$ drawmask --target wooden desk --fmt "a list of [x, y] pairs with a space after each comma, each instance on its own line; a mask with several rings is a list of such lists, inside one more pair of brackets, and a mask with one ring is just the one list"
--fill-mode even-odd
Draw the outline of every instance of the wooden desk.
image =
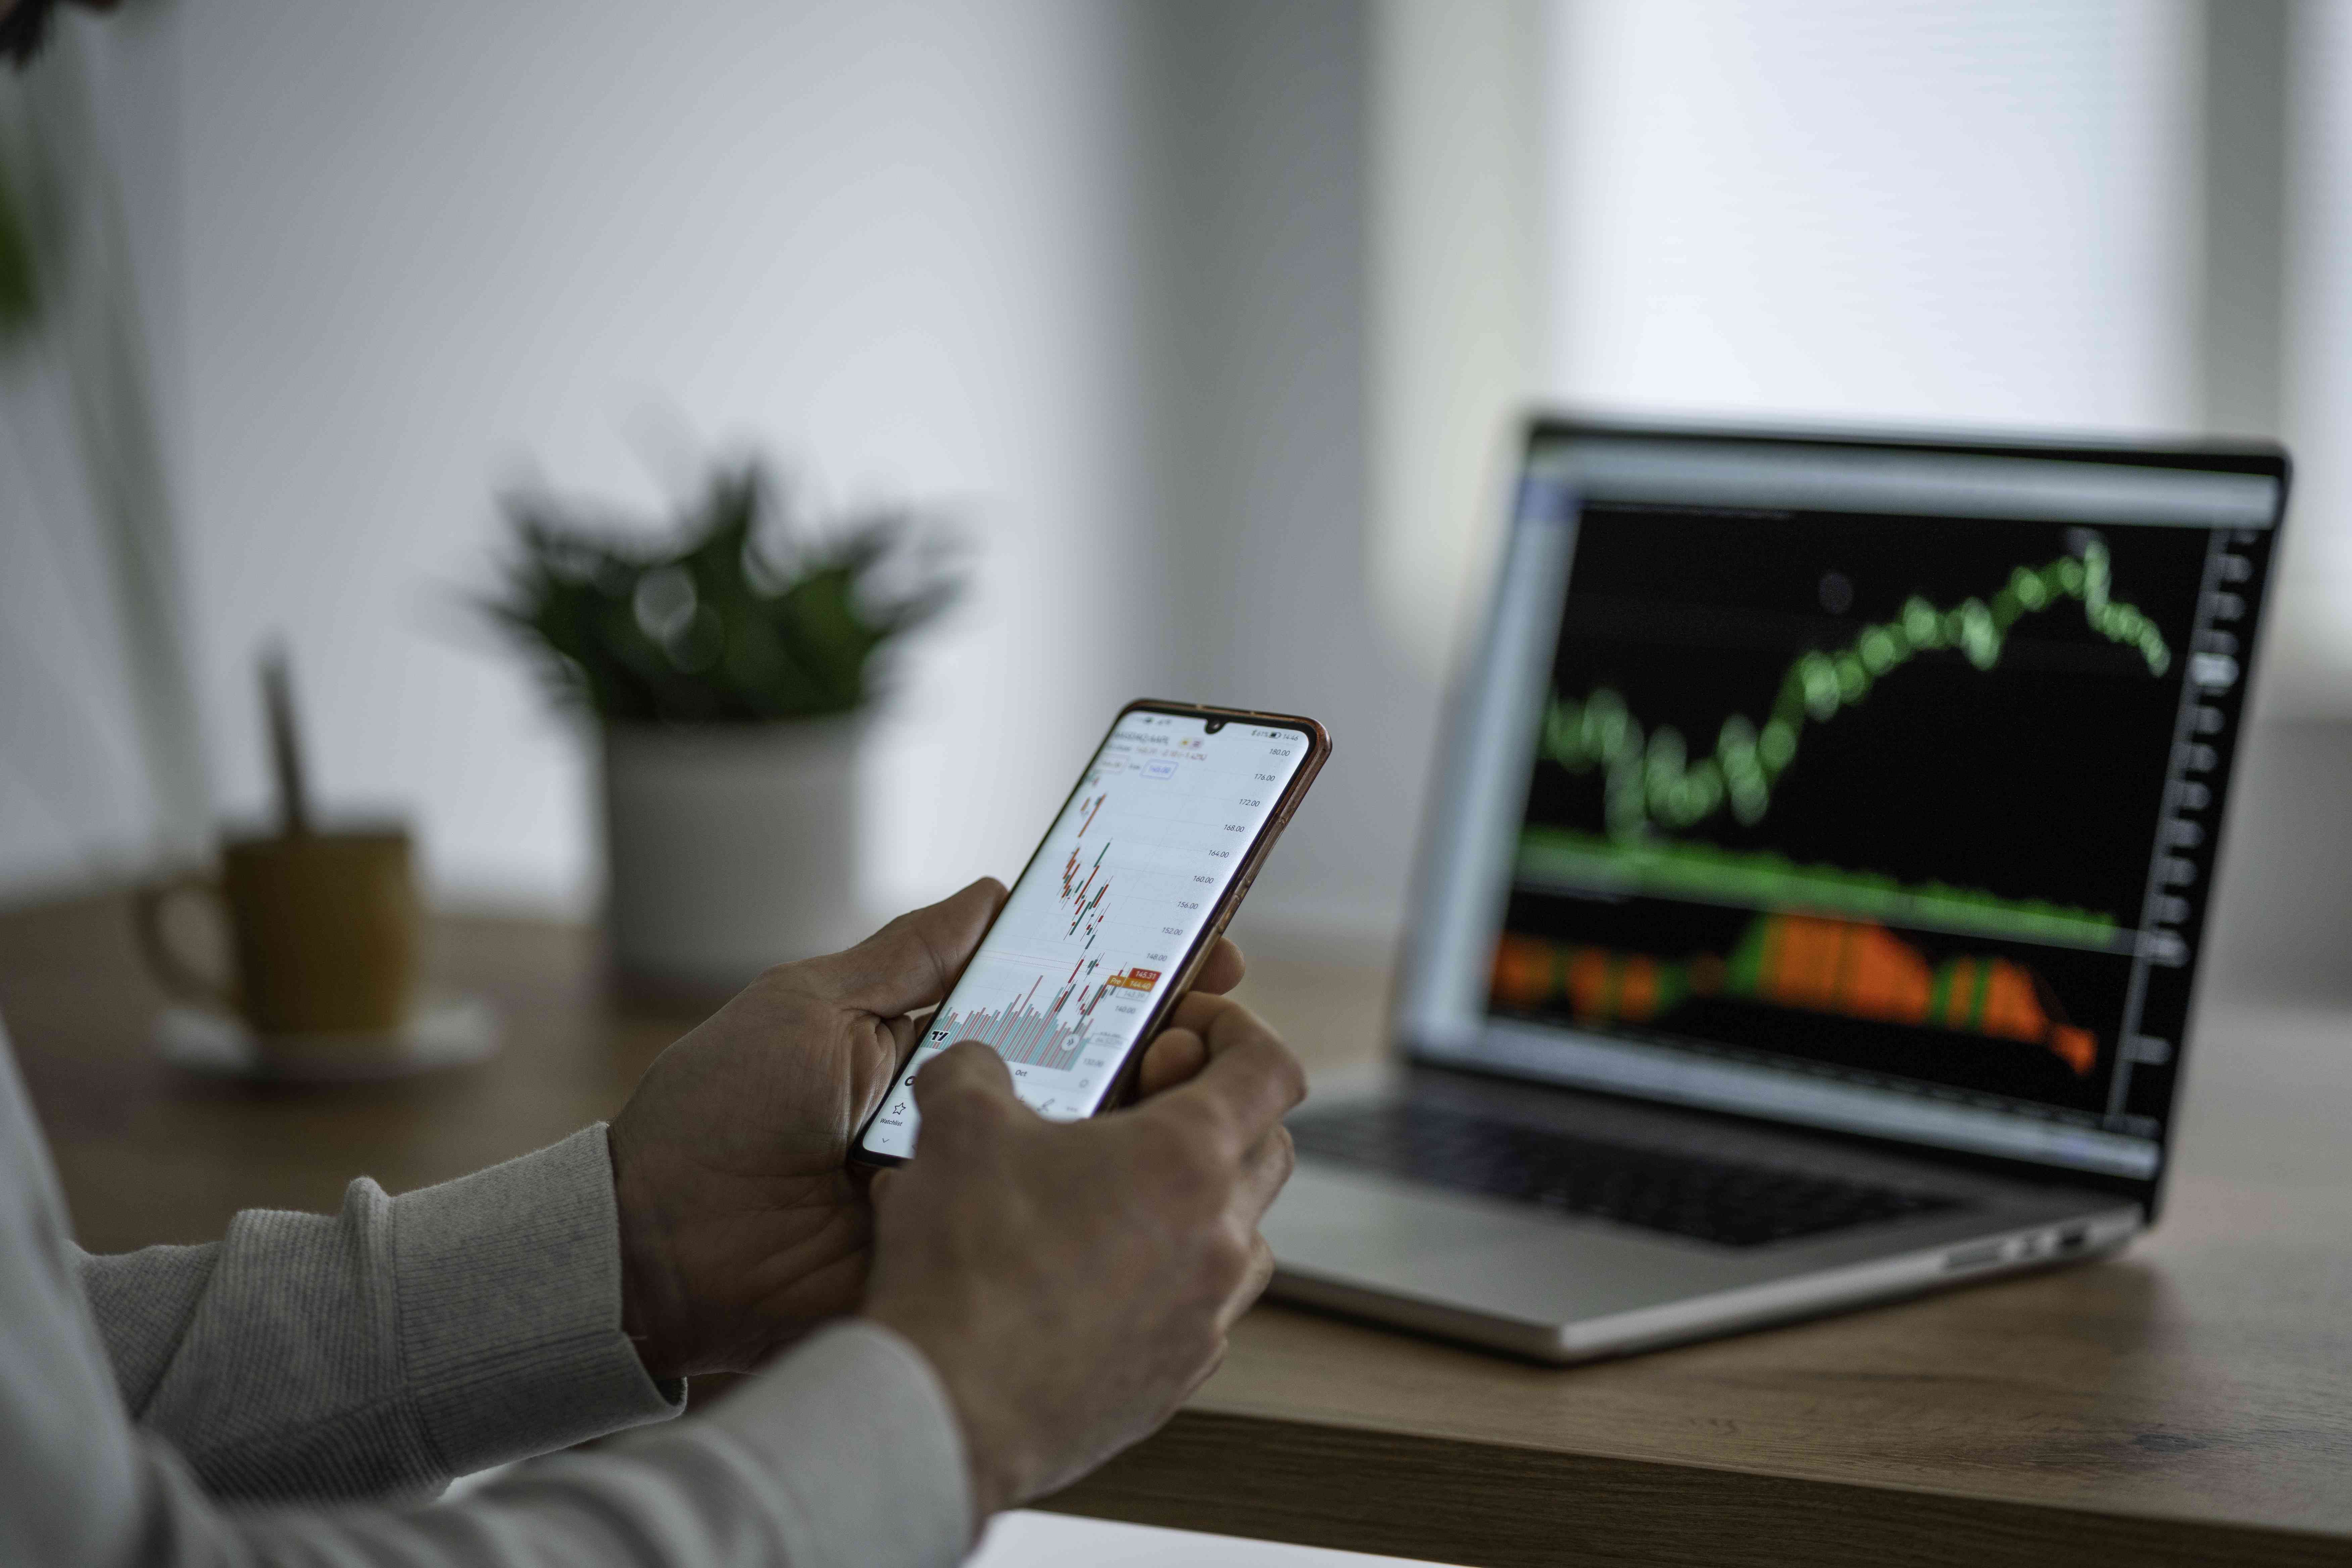
[[[1468, 1563], [2352, 1563], [2352, 1018], [2220, 1011], [2200, 1034], [2170, 1210], [2158, 1233], [2123, 1258], [1618, 1363], [1552, 1371], [1287, 1310], [1261, 1308], [1240, 1325], [1227, 1365], [1165, 1431], [1045, 1506], [1078, 1513]], [[372, 1089], [291, 1090], [207, 1084], [163, 1069], [144, 1046], [154, 994], [137, 973], [119, 902], [90, 900], [0, 916], [0, 1000], [86, 1245], [100, 1249], [212, 1237], [244, 1205], [331, 1208], [349, 1175], [370, 1173], [395, 1190], [451, 1176], [541, 1144], [616, 1108], [646, 1062], [684, 1021], [619, 1016], [599, 998], [585, 932], [521, 922], [449, 921], [436, 933], [444, 982], [488, 994], [507, 1016], [510, 1043], [493, 1063]], [[1318, 1066], [1357, 1058], [1377, 1036], [1382, 988], [1377, 974], [1261, 962], [1250, 994]]]

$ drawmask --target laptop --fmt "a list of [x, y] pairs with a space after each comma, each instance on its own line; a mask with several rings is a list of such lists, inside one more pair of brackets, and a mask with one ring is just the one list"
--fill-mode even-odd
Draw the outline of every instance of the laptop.
[[1292, 1121], [1299, 1167], [1266, 1221], [1280, 1297], [1557, 1363], [1618, 1354], [2119, 1249], [2158, 1213], [2219, 842], [2289, 473], [2283, 451], [1645, 428], [1542, 419], [1529, 426], [1509, 535], [1481, 644], [1448, 723], [1391, 1019], [1400, 1060], [1372, 1082], [1318, 1095]]

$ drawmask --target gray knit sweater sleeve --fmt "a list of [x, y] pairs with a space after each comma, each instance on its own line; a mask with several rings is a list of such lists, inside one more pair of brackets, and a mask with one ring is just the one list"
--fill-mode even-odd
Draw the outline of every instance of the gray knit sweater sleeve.
[[0, 1035], [0, 1563], [66, 1568], [945, 1568], [971, 1538], [965, 1460], [953, 1411], [923, 1357], [878, 1326], [849, 1322], [818, 1333], [715, 1409], [595, 1449], [537, 1460], [459, 1501], [392, 1506], [322, 1500], [427, 1491], [448, 1474], [674, 1411], [618, 1331], [617, 1241], [601, 1128], [463, 1181], [389, 1200], [370, 1183], [354, 1184], [338, 1217], [246, 1214], [218, 1245], [92, 1259], [71, 1247], [52, 1170]]
[[81, 1279], [127, 1406], [139, 1425], [169, 1439], [213, 1495], [248, 1500], [417, 1497], [436, 1493], [451, 1477], [677, 1413], [679, 1390], [656, 1388], [621, 1331], [616, 1221], [604, 1131], [600, 1124], [541, 1152], [447, 1184], [392, 1198], [365, 1178], [352, 1183], [337, 1216], [251, 1210], [236, 1216], [223, 1242], [79, 1259]]

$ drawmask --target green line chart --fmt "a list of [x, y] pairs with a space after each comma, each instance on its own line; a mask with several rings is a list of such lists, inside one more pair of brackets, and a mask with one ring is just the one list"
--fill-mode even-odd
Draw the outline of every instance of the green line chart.
[[1802, 910], [1965, 934], [1981, 934], [2096, 951], [2132, 952], [2139, 938], [2110, 914], [2032, 899], [2007, 899], [1982, 889], [1931, 882], [1910, 884], [1880, 873], [1797, 863], [1771, 850], [1731, 850], [1703, 843], [1656, 837], [1627, 842], [1548, 826], [1529, 826], [1521, 834], [1513, 874], [1519, 886], [1544, 890], [1580, 891], [1600, 889], [1661, 894], [1733, 907]]
[[1866, 698], [1876, 684], [1921, 653], [1956, 649], [1980, 671], [1999, 665], [2011, 629], [2024, 616], [2079, 602], [2087, 625], [2100, 636], [2139, 653], [2152, 677], [2165, 674], [2174, 656], [2155, 623], [2137, 607], [2111, 597], [2111, 564], [2105, 545], [2094, 538], [2081, 550], [2036, 569], [2021, 565], [1989, 600], [1976, 596], [1942, 610], [1914, 595], [1893, 620], [1866, 627], [1843, 650], [1807, 650], [1790, 664], [1768, 719], [1760, 725], [1737, 712], [1722, 721], [1712, 754], [1693, 763], [1686, 738], [1671, 725], [1645, 729], [1615, 690], [1600, 687], [1580, 702], [1553, 695], [1538, 743], [1539, 755], [1576, 773], [1603, 769], [1606, 822], [1612, 839], [1634, 840], [1654, 828], [1684, 830], [1727, 808], [1738, 822], [1751, 826], [1766, 815], [1776, 784], [1795, 760], [1806, 726], [1826, 722]]

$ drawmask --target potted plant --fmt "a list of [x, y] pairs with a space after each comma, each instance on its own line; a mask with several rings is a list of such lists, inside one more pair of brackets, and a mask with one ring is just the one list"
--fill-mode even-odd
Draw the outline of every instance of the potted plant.
[[721, 465], [665, 539], [621, 531], [543, 491], [508, 499], [515, 548], [504, 564], [502, 588], [482, 606], [537, 658], [561, 700], [593, 717], [598, 742], [611, 953], [618, 978], [633, 990], [693, 994], [729, 993], [771, 963], [836, 949], [863, 933], [858, 876], [859, 755], [877, 688], [877, 657], [895, 639], [939, 614], [954, 594], [936, 531], [905, 511], [871, 512], [815, 531], [798, 526], [761, 465]]

